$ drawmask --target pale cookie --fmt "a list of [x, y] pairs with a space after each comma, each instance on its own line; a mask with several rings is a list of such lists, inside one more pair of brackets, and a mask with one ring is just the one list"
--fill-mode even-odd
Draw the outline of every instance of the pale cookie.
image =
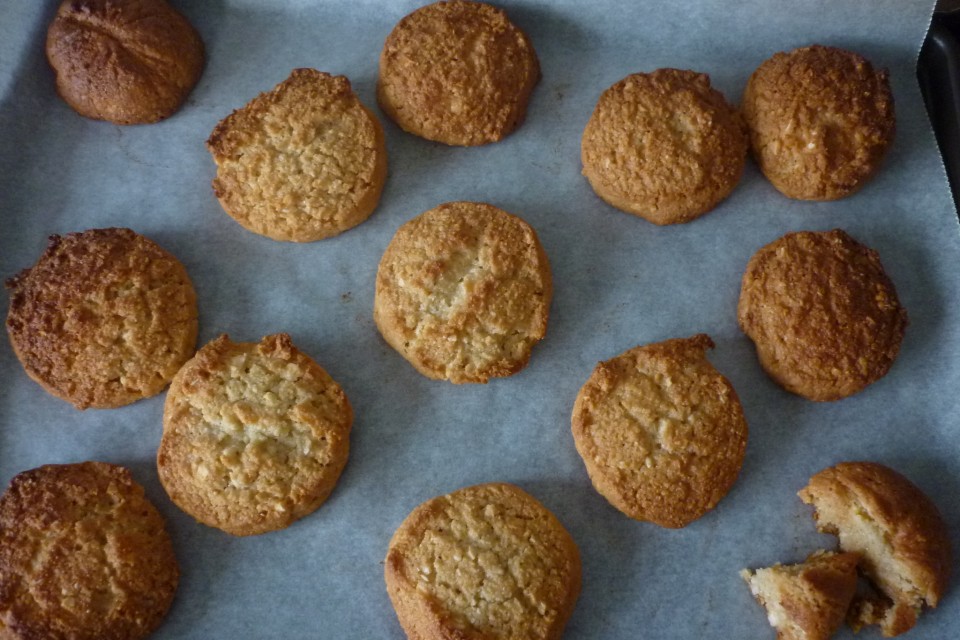
[[128, 229], [110, 228], [50, 237], [49, 246], [34, 266], [5, 281], [10, 293], [10, 306], [6, 323], [10, 341], [27, 374], [49, 392], [81, 409], [118, 407], [160, 393], [194, 351], [198, 328], [196, 295], [186, 271], [176, 258], [148, 239]]
[[268, 92], [262, 94], [218, 123], [207, 141], [207, 146], [217, 165], [217, 175], [212, 184], [215, 193], [225, 211], [249, 231], [280, 241], [309, 242], [333, 236], [364, 222], [376, 208], [386, 179], [387, 160], [384, 136], [379, 120], [358, 100], [346, 76], [334, 76], [311, 69], [295, 69], [287, 79]]
[[581, 157], [583, 173], [598, 196], [614, 207], [660, 225], [689, 222], [714, 208], [731, 193], [739, 181], [745, 164], [748, 142], [740, 115], [710, 83], [708, 75], [684, 70], [660, 69], [650, 73], [633, 74], [614, 84], [602, 94], [582, 136]]
[[572, 430], [576, 446], [596, 490], [626, 516], [671, 528], [683, 527], [707, 513], [728, 493], [740, 472], [749, 430], [737, 395], [730, 382], [709, 363], [704, 354], [715, 345], [707, 335], [701, 334], [685, 339], [675, 339], [634, 348], [606, 362], [599, 363], [578, 394], [572, 413]]
[[517, 486], [495, 483], [468, 487], [420, 504], [402, 523], [390, 541], [385, 563], [386, 587], [400, 623], [410, 640], [521, 640], [558, 640], [578, 598], [581, 584], [581, 565], [578, 547], [558, 520], [540, 503]]
[[174, 503], [202, 523], [238, 536], [259, 534], [283, 528], [316, 510], [329, 497], [347, 461], [353, 412], [340, 386], [314, 361], [295, 348], [287, 334], [266, 336], [260, 343], [233, 343], [225, 334], [206, 345], [179, 372], [172, 383], [164, 408], [163, 434], [156, 459], [161, 482]]
[[139, 124], [152, 123], [168, 117], [178, 110], [200, 77], [204, 63], [203, 44], [198, 34], [185, 18], [164, 0], [64, 0], [48, 30], [46, 44], [47, 58], [55, 73], [57, 93], [76, 111], [86, 117], [122, 124]]
[[742, 110], [749, 128], [753, 154], [763, 173], [780, 192], [791, 198], [822, 201], [843, 198], [860, 189], [876, 172], [893, 140], [895, 129], [894, 102], [886, 70], [877, 71], [863, 56], [838, 48], [815, 45], [775, 55], [761, 64], [748, 81], [743, 97]]
[[489, 378], [513, 375], [527, 364], [533, 346], [545, 336], [553, 283], [547, 258], [533, 229], [519, 218], [485, 203], [453, 202], [433, 208], [400, 227], [382, 257], [377, 274], [373, 317], [384, 339], [423, 375], [456, 383], [487, 382]]
[[814, 507], [818, 530], [838, 535], [841, 550], [861, 555], [860, 568], [882, 594], [875, 598], [856, 597], [848, 618], [849, 623], [856, 629], [869, 624], [879, 624], [884, 637], [896, 636], [911, 629], [924, 606], [935, 607], [945, 592], [953, 565], [949, 533], [937, 507], [917, 486], [897, 472], [881, 464], [869, 462], [845, 462], [826, 469], [814, 475], [799, 493], [800, 499]]
[[485, 3], [455, 0], [431, 4], [415, 11], [401, 20], [386, 39], [380, 58], [378, 101], [384, 113], [406, 131], [427, 139], [452, 145], [475, 146], [500, 140], [522, 124], [532, 91], [540, 76], [538, 58], [527, 36], [509, 20], [503, 11]]
[[897, 357], [908, 321], [893, 284], [885, 272], [877, 253], [838, 229], [827, 232], [802, 232], [790, 233], [760, 249], [750, 260], [743, 277], [738, 310], [739, 326], [755, 344], [761, 366], [779, 384], [789, 391], [814, 401], [833, 401], [857, 393], [886, 374]]
[[159, 626], [170, 606], [179, 580], [178, 564], [163, 519], [126, 468], [99, 462], [45, 466], [18, 474], [0, 499], [0, 639], [9, 640], [67, 639], [72, 640], [133, 640], [146, 637]]
[[766, 610], [770, 625], [776, 629], [778, 640], [828, 640], [842, 625], [857, 588], [857, 554], [817, 551], [804, 562], [794, 565], [776, 565], [754, 571], [744, 570], [740, 574], [748, 584], [753, 595]]

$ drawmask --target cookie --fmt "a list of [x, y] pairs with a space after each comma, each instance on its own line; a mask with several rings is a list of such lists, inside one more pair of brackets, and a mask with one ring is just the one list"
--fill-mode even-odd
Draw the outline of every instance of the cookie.
[[123, 640], [144, 638], [160, 625], [170, 606], [179, 580], [178, 564], [163, 519], [126, 468], [99, 462], [45, 466], [18, 474], [0, 499], [0, 638], [7, 640], [25, 639]]
[[838, 48], [815, 45], [776, 54], [761, 64], [749, 79], [742, 100], [742, 111], [749, 128], [753, 154], [763, 173], [779, 191], [790, 198], [820, 201], [836, 200], [856, 192], [877, 172], [893, 140], [895, 131], [894, 102], [886, 70], [874, 70], [870, 62], [858, 54]]
[[382, 257], [377, 274], [373, 317], [384, 339], [423, 375], [456, 383], [487, 382], [490, 377], [510, 376], [526, 366], [533, 346], [545, 336], [553, 285], [547, 257], [534, 231], [525, 221], [486, 203], [451, 202], [431, 209], [400, 227]]
[[64, 0], [47, 32], [46, 55], [55, 75], [57, 91], [67, 104], [82, 116], [123, 125], [152, 123], [167, 118], [178, 110], [200, 78], [204, 63], [204, 47], [199, 35], [187, 20], [164, 0]]
[[521, 639], [528, 640], [558, 640], [578, 598], [581, 584], [581, 562], [576, 544], [555, 516], [529, 494], [511, 484], [491, 483], [464, 488], [421, 504], [404, 520], [391, 539], [385, 563], [385, 579], [388, 593], [401, 625], [410, 640], [448, 640], [454, 638], [477, 640]]
[[766, 608], [769, 622], [777, 631], [777, 640], [828, 640], [842, 625], [857, 588], [857, 554], [820, 551], [813, 554], [803, 563], [794, 565], [778, 565], [753, 571], [743, 570], [741, 574], [757, 601]]
[[527, 36], [509, 20], [502, 10], [481, 2], [454, 0], [447, 2], [437, 2], [418, 9], [401, 20], [386, 39], [380, 58], [378, 90], [378, 103], [385, 114], [405, 131], [424, 138], [450, 145], [473, 146], [499, 141], [517, 128], [524, 120], [530, 96], [540, 77], [538, 58]]
[[50, 237], [49, 245], [36, 264], [5, 282], [10, 292], [10, 306], [6, 324], [11, 344], [27, 374], [53, 395], [70, 402], [79, 409], [119, 407], [160, 393], [195, 349], [198, 328], [196, 295], [188, 275], [179, 261], [152, 241], [128, 229], [108, 228]]
[[163, 433], [156, 461], [160, 479], [172, 501], [199, 522], [237, 536], [259, 534], [283, 528], [316, 510], [329, 497], [347, 461], [353, 411], [342, 389], [317, 363], [297, 349], [287, 334], [265, 336], [259, 343], [234, 343], [225, 334], [205, 345], [179, 372], [172, 383], [164, 406]]
[[861, 569], [882, 594], [875, 598], [856, 597], [848, 620], [855, 629], [868, 624], [879, 624], [883, 635], [889, 637], [901, 634], [912, 628], [924, 605], [935, 608], [946, 589], [953, 564], [949, 535], [942, 517], [933, 502], [907, 478], [886, 466], [871, 462], [844, 462], [816, 473], [799, 493], [800, 499], [814, 507], [818, 530], [838, 535], [841, 550], [859, 554]]
[[893, 284], [885, 272], [876, 252], [858, 242], [840, 229], [827, 232], [802, 232], [790, 233], [760, 249], [750, 260], [743, 277], [738, 309], [740, 329], [754, 342], [761, 366], [779, 384], [789, 391], [814, 401], [833, 401], [855, 394], [885, 375], [897, 357], [908, 321]]
[[217, 174], [212, 184], [215, 193], [225, 211], [247, 230], [280, 241], [308, 242], [334, 236], [363, 222], [376, 209], [386, 178], [387, 160], [384, 136], [379, 120], [358, 100], [346, 76], [334, 76], [311, 69], [295, 69], [287, 79], [268, 92], [261, 94], [217, 124], [206, 144], [217, 165]]
[[704, 354], [715, 345], [707, 335], [701, 334], [685, 339], [674, 339], [633, 348], [610, 360], [598, 364], [576, 398], [572, 415], [572, 429], [576, 447], [595, 489], [626, 516], [671, 528], [681, 528], [712, 510], [728, 492], [738, 476], [745, 452], [748, 428], [738, 397], [730, 382], [709, 363]]
[[633, 74], [614, 84], [602, 94], [582, 136], [581, 153], [583, 173], [598, 196], [612, 206], [660, 225], [689, 222], [714, 208], [731, 193], [739, 181], [745, 164], [748, 143], [741, 116], [711, 84], [708, 75], [685, 70], [660, 69], [650, 73]]

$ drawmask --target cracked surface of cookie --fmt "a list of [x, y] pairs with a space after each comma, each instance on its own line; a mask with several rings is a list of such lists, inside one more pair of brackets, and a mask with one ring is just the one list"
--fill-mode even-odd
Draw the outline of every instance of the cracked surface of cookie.
[[406, 131], [427, 139], [452, 145], [473, 146], [498, 141], [516, 129], [524, 119], [531, 93], [540, 76], [538, 58], [527, 36], [509, 20], [502, 10], [481, 2], [455, 0], [447, 2], [437, 2], [418, 9], [401, 20], [386, 39], [380, 58], [378, 101], [384, 113]]
[[875, 70], [869, 61], [856, 53], [833, 47], [814, 45], [775, 55], [761, 64], [750, 77], [743, 96], [742, 111], [749, 128], [753, 153], [763, 173], [778, 190], [788, 197], [805, 200], [836, 200], [856, 192], [875, 174], [893, 140], [895, 129], [894, 102], [887, 72]]
[[164, 429], [156, 461], [160, 479], [172, 501], [200, 522], [238, 536], [253, 535], [283, 528], [316, 510], [330, 495], [347, 461], [353, 411], [342, 389], [318, 364], [296, 348], [286, 333], [265, 336], [259, 343], [233, 343], [225, 334], [204, 346], [178, 373], [169, 390], [164, 410]]
[[200, 77], [204, 62], [203, 44], [198, 34], [186, 19], [164, 0], [64, 0], [48, 30], [46, 44], [47, 58], [55, 73], [57, 92], [76, 111], [86, 117], [122, 124], [143, 124], [156, 122], [172, 115], [182, 104]]
[[195, 349], [198, 326], [195, 291], [181, 262], [152, 241], [128, 229], [109, 228], [52, 237], [37, 264], [5, 282], [10, 292], [10, 306], [6, 324], [13, 349], [29, 376], [54, 395], [82, 409], [119, 407], [160, 393]]
[[660, 69], [650, 73], [633, 74], [614, 84], [602, 94], [582, 136], [581, 153], [583, 172], [597, 195], [612, 206], [660, 225], [688, 222], [711, 210], [731, 193], [739, 181], [745, 164], [748, 143], [741, 116], [711, 84], [708, 75], [685, 70]]
[[179, 579], [178, 564], [162, 518], [126, 468], [99, 462], [83, 463], [45, 466], [18, 474], [0, 499], [0, 638], [9, 639], [131, 640], [145, 637], [160, 625], [173, 599]]
[[308, 242], [333, 236], [364, 222], [376, 208], [386, 179], [387, 159], [384, 135], [377, 117], [360, 102], [346, 77], [332, 75], [311, 69], [295, 69], [287, 79], [268, 92], [263, 93], [218, 123], [207, 141], [207, 147], [218, 167], [212, 188], [225, 211], [249, 231], [281, 241]]
[[403, 629], [411, 640], [446, 640], [452, 638], [479, 640], [559, 640], [580, 592], [581, 566], [578, 548], [560, 522], [532, 496], [510, 484], [494, 483], [469, 487], [430, 500], [417, 507], [398, 528], [390, 542], [385, 564], [385, 579], [388, 593]]
[[489, 378], [513, 375], [527, 364], [533, 346], [545, 336], [553, 285], [547, 258], [533, 228], [519, 218], [485, 203], [451, 202], [433, 208], [400, 227], [382, 257], [377, 274], [373, 317], [384, 339], [426, 377], [458, 383], [487, 382]]
[[671, 528], [683, 527], [707, 513], [728, 493], [740, 472], [749, 430], [737, 395], [731, 384], [706, 360], [706, 351], [715, 345], [707, 335], [701, 334], [685, 339], [674, 339], [634, 348], [610, 360], [598, 364], [578, 395], [572, 412], [572, 429], [576, 446], [596, 490], [626, 516]]
[[857, 588], [857, 565], [859, 557], [856, 553], [840, 553], [817, 551], [800, 564], [774, 566], [753, 571], [743, 570], [740, 574], [748, 584], [753, 595], [766, 610], [770, 625], [776, 629], [778, 640], [828, 640], [842, 625]]
[[898, 354], [908, 321], [893, 284], [884, 270], [877, 252], [863, 245], [840, 229], [827, 232], [802, 232], [790, 233], [760, 249], [750, 260], [743, 276], [738, 311], [739, 326], [755, 344], [761, 366], [776, 382], [789, 391], [814, 401], [832, 401], [853, 395], [887, 374]]
[[801, 500], [814, 507], [818, 530], [838, 536], [841, 550], [861, 555], [860, 568], [880, 591], [879, 597], [856, 597], [848, 617], [849, 623], [856, 629], [868, 624], [878, 624], [884, 636], [891, 637], [904, 633], [913, 627], [924, 606], [936, 607], [947, 587], [953, 565], [949, 533], [936, 505], [910, 480], [887, 466], [872, 462], [844, 462], [816, 473], [799, 493]]

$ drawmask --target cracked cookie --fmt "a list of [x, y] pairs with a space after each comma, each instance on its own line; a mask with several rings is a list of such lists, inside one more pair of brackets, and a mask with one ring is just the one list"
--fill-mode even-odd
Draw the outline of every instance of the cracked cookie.
[[512, 484], [492, 483], [469, 487], [426, 501], [411, 512], [391, 538], [385, 564], [386, 588], [403, 630], [411, 640], [445, 640], [450, 638], [558, 640], [578, 598], [581, 584], [581, 566], [578, 548], [560, 522], [539, 501]]
[[893, 140], [895, 129], [894, 102], [887, 71], [876, 71], [869, 61], [855, 53], [838, 48], [816, 45], [776, 54], [761, 64], [749, 79], [742, 99], [742, 111], [749, 128], [753, 154], [764, 175], [783, 194], [794, 199], [824, 201], [843, 198], [859, 190], [876, 172]]
[[891, 637], [904, 633], [913, 627], [924, 606], [935, 607], [946, 590], [953, 564], [949, 533], [943, 519], [933, 502], [912, 482], [889, 467], [874, 462], [844, 462], [818, 472], [798, 494], [803, 502], [814, 506], [818, 531], [838, 535], [840, 550], [860, 554], [859, 568], [880, 592], [874, 596], [856, 596], [848, 615], [848, 623], [857, 630], [866, 625], [878, 624], [884, 636]]
[[381, 54], [377, 95], [379, 104], [384, 113], [405, 131], [427, 139], [451, 145], [474, 146], [499, 141], [518, 127], [524, 119], [531, 94], [540, 77], [538, 58], [527, 36], [509, 20], [502, 10], [481, 2], [454, 0], [447, 2], [437, 2], [418, 9], [401, 20], [387, 37]]
[[178, 565], [163, 518], [145, 496], [143, 489], [125, 468], [99, 462], [60, 465], [48, 465], [18, 474], [0, 499], [0, 637], [5, 639], [68, 638], [75, 640], [133, 640], [146, 637], [159, 626], [171, 604], [179, 579]]
[[177, 111], [199, 79], [204, 65], [203, 44], [198, 34], [186, 19], [164, 0], [64, 0], [47, 32], [46, 55], [55, 74], [57, 91], [67, 104], [83, 116], [124, 125], [153, 123], [168, 117]]
[[793, 565], [778, 565], [753, 571], [743, 570], [740, 574], [748, 584], [752, 594], [766, 610], [770, 625], [777, 629], [777, 640], [828, 640], [842, 625], [857, 588], [857, 564], [860, 557], [854, 553], [837, 553], [818, 550], [802, 563]]
[[330, 495], [347, 461], [353, 411], [342, 389], [317, 363], [296, 348], [287, 334], [277, 334], [264, 337], [259, 343], [234, 343], [225, 334], [202, 347], [174, 378], [164, 406], [163, 433], [157, 456], [158, 475], [172, 502], [200, 522], [240, 537], [281, 529], [316, 510]]
[[730, 382], [709, 363], [704, 354], [715, 345], [707, 335], [701, 334], [685, 339], [674, 339], [634, 348], [610, 360], [598, 364], [576, 398], [572, 415], [572, 428], [575, 444], [596, 490], [626, 516], [670, 528], [681, 528], [713, 509], [730, 490], [740, 472], [749, 430], [737, 395]]
[[373, 317], [384, 339], [423, 375], [456, 383], [487, 382], [489, 378], [509, 376], [526, 366], [533, 346], [545, 336], [553, 283], [547, 258], [534, 230], [523, 220], [486, 203], [451, 202], [433, 208], [401, 226], [384, 253], [377, 274]]
[[49, 245], [36, 264], [5, 282], [10, 292], [10, 305], [6, 325], [11, 344], [27, 374], [53, 395], [70, 402], [79, 409], [119, 407], [160, 393], [195, 349], [198, 328], [196, 295], [184, 267], [176, 258], [145, 237], [128, 229], [108, 228], [50, 237]]
[[776, 382], [789, 391], [814, 401], [832, 401], [853, 395], [887, 374], [898, 354], [907, 324], [907, 313], [900, 304], [893, 284], [885, 272], [876, 252], [858, 242], [840, 229], [827, 232], [792, 232], [760, 249], [749, 261], [743, 277], [738, 308], [738, 318], [741, 329], [754, 342], [761, 366]]
[[358, 99], [346, 77], [334, 76], [311, 69], [295, 69], [287, 79], [268, 92], [262, 94], [218, 123], [207, 141], [207, 147], [217, 165], [217, 174], [212, 184], [216, 196], [225, 211], [247, 230], [280, 241], [309, 242], [337, 235], [365, 221], [376, 208], [386, 179], [387, 159], [384, 135], [378, 119]]
[[739, 182], [745, 163], [748, 144], [741, 116], [711, 84], [708, 75], [685, 70], [660, 69], [653, 72], [630, 75], [607, 89], [601, 96], [582, 136], [581, 151], [583, 173], [598, 196], [612, 206], [660, 225], [686, 223], [711, 210], [730, 194]]

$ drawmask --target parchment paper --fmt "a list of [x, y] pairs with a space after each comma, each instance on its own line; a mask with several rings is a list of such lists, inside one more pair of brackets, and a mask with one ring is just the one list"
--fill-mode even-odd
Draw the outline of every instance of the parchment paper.
[[[44, 33], [58, 3], [13, 0], [0, 7], [0, 276], [9, 277], [36, 262], [50, 234], [127, 225], [171, 250], [187, 266], [199, 295], [201, 345], [225, 331], [238, 341], [286, 330], [343, 385], [356, 411], [350, 461], [331, 499], [319, 511], [281, 532], [240, 539], [196, 523], [171, 504], [158, 482], [153, 460], [161, 431], [163, 395], [121, 409], [79, 411], [47, 394], [24, 374], [5, 339], [0, 347], [0, 484], [37, 465], [95, 459], [128, 465], [168, 520], [183, 572], [177, 598], [157, 638], [403, 638], [383, 587], [382, 562], [390, 536], [410, 510], [428, 498], [483, 481], [513, 481], [543, 501], [568, 528], [581, 548], [585, 583], [565, 638], [773, 638], [773, 633], [739, 575], [740, 568], [799, 561], [835, 539], [816, 534], [810, 512], [795, 495], [811, 474], [844, 459], [874, 459], [904, 472], [936, 500], [960, 548], [960, 476], [958, 415], [960, 392], [960, 236], [942, 165], [914, 78], [917, 54], [932, 12], [932, 2], [828, 0], [706, 2], [514, 0], [503, 5], [534, 42], [544, 70], [525, 124], [504, 142], [479, 148], [450, 148], [407, 135], [384, 119], [391, 170], [379, 209], [366, 223], [336, 238], [305, 245], [276, 242], [244, 231], [221, 210], [209, 186], [216, 170], [203, 143], [218, 120], [303, 65], [349, 76], [363, 101], [374, 110], [378, 53], [390, 29], [420, 2], [219, 0], [175, 2], [199, 29], [209, 56], [203, 78], [180, 113], [157, 125], [122, 127], [80, 118], [57, 97], [43, 51]], [[897, 138], [882, 170], [866, 188], [847, 200], [822, 204], [791, 201], [778, 194], [751, 163], [734, 194], [714, 211], [689, 225], [660, 228], [603, 204], [580, 175], [579, 137], [601, 91], [629, 73], [669, 66], [703, 71], [735, 103], [752, 71], [772, 53], [813, 43], [850, 47], [890, 70], [897, 108]], [[460, 199], [487, 201], [523, 217], [536, 228], [552, 263], [556, 292], [547, 336], [523, 373], [485, 385], [456, 386], [423, 378], [381, 340], [371, 319], [375, 271], [383, 251], [399, 224], [440, 203]], [[680, 531], [628, 520], [594, 491], [574, 447], [568, 421], [575, 395], [596, 363], [639, 344], [707, 331], [718, 345], [709, 357], [739, 391], [752, 432], [740, 480], [715, 511]], [[788, 394], [768, 379], [735, 322], [740, 276], [755, 250], [789, 231], [837, 227], [878, 250], [912, 321], [899, 358], [888, 376], [853, 398], [821, 405]], [[960, 585], [954, 584], [938, 610], [924, 615], [909, 638], [942, 640], [960, 633]]]

